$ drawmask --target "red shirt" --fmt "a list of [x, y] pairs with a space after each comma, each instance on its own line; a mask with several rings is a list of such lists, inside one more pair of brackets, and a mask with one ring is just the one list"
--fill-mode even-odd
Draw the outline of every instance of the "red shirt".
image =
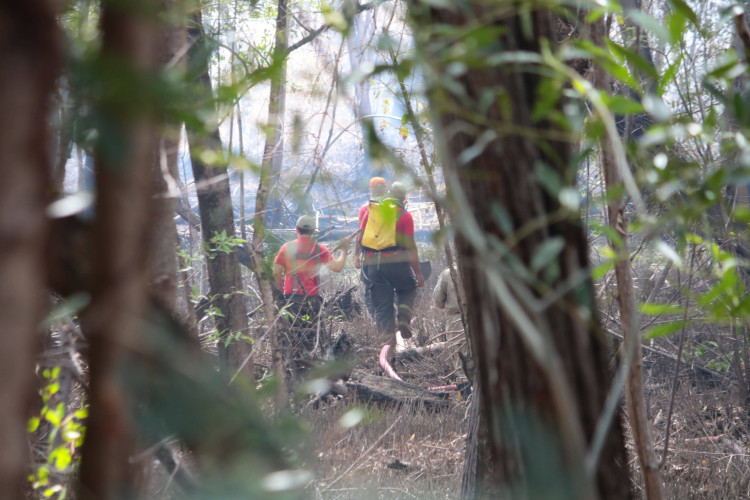
[[366, 214], [369, 213], [369, 201], [368, 201], [359, 208], [358, 214], [358, 218], [360, 226], [361, 226], [362, 221]]
[[[297, 293], [301, 294], [318, 295], [318, 274], [317, 263], [325, 264], [334, 259], [326, 246], [317, 244], [318, 253], [316, 255], [315, 250], [316, 243], [308, 236], [301, 236], [296, 239], [283, 245], [275, 258], [274, 263], [284, 267], [284, 282], [283, 293], [288, 294]], [[295, 268], [302, 287], [295, 277]]]

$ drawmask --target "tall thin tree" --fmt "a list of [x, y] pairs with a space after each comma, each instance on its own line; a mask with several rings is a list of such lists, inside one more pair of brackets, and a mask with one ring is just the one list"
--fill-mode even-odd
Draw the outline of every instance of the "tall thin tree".
[[[222, 145], [217, 124], [211, 124], [208, 131], [199, 129], [192, 124], [186, 124], [190, 146], [190, 153], [201, 217], [201, 231], [204, 244], [209, 248], [216, 245], [216, 238], [235, 238], [235, 228], [227, 165], [210, 165], [205, 162], [201, 153], [205, 151], [222, 152]], [[250, 344], [243, 340], [236, 340], [226, 343], [230, 335], [239, 334], [246, 335], [248, 330], [246, 308], [238, 256], [235, 248], [211, 249], [207, 265], [213, 303], [222, 313], [214, 317], [219, 336], [218, 346], [221, 370], [231, 376], [230, 371], [239, 367], [250, 353]], [[196, 10], [188, 27], [188, 37], [190, 48], [188, 55], [188, 64], [191, 76], [195, 78], [194, 87], [202, 105], [210, 112], [215, 111], [212, 86], [209, 71], [210, 49], [203, 31], [201, 11]], [[252, 374], [252, 362], [248, 364], [248, 375]]]

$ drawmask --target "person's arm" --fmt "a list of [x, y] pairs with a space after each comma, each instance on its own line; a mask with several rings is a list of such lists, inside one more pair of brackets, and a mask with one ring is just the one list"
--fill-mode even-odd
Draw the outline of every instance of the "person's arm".
[[408, 258], [417, 280], [417, 287], [423, 287], [425, 283], [420, 267], [419, 262], [418, 250], [413, 235], [403, 235], [403, 242], [407, 252]]
[[333, 257], [328, 261], [327, 265], [330, 270], [337, 273], [342, 271], [345, 264], [346, 258], [350, 244], [350, 240], [346, 237], [342, 242], [341, 247], [341, 251], [339, 257], [333, 258]]
[[369, 212], [364, 214], [360, 223], [359, 231], [357, 233], [355, 240], [355, 249], [353, 257], [354, 262], [354, 266], [357, 270], [361, 268], [362, 246], [362, 236], [364, 232], [364, 228], [366, 227], [367, 220], [369, 216]]
[[273, 263], [273, 275], [276, 286], [279, 290], [283, 291], [284, 287], [283, 286], [282, 274], [283, 276], [284, 267], [277, 263]]
[[283, 283], [283, 274], [285, 270], [286, 244], [284, 244], [280, 249], [275, 258], [272, 270], [273, 274], [274, 282], [277, 288], [283, 293], [284, 288]]
[[414, 238], [414, 224], [413, 219], [410, 213], [405, 211], [400, 217], [397, 222], [396, 231], [396, 237], [398, 245], [406, 250], [409, 261], [416, 278], [418, 287], [424, 287], [424, 280], [419, 263], [418, 250]]

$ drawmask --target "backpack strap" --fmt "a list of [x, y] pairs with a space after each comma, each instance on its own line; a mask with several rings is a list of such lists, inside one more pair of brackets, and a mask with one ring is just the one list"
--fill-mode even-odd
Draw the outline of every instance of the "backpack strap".
[[[303, 284], [301, 279], [298, 273], [298, 269], [314, 258], [315, 262], [315, 266], [316, 272], [321, 260], [321, 255], [322, 251], [319, 245], [315, 242], [313, 250], [313, 253], [305, 253], [297, 251], [299, 246], [297, 243], [294, 246], [292, 273], [293, 278], [292, 283], [292, 293], [295, 294], [300, 293], [305, 295], [309, 295]], [[319, 285], [319, 276], [314, 274], [313, 279], [316, 289]], [[297, 261], [303, 260], [302, 265], [297, 266]]]

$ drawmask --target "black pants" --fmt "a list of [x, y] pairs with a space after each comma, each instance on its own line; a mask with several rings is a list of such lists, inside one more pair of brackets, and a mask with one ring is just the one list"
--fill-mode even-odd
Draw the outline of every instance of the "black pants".
[[[416, 278], [409, 262], [403, 261], [393, 261], [389, 259], [379, 259], [376, 255], [367, 257], [363, 266], [363, 273], [366, 278], [369, 288], [379, 334], [395, 334], [397, 324], [405, 339], [411, 336], [410, 323], [416, 296], [417, 284]], [[397, 313], [394, 309], [394, 298], [397, 304]], [[405, 254], [399, 256], [405, 259]]]
[[370, 283], [364, 272], [364, 265], [360, 271], [360, 281], [362, 282], [364, 299], [365, 305], [368, 313], [371, 320], [375, 321], [375, 311], [371, 295]]

